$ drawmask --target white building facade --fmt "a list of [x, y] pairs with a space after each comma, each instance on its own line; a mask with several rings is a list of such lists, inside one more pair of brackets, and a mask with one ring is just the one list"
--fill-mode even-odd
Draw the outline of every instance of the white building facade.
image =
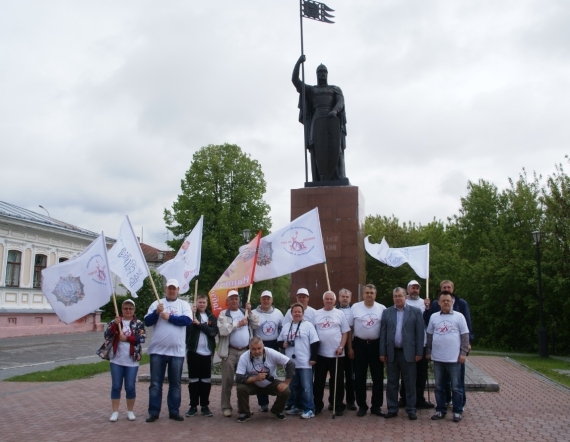
[[[98, 236], [98, 234], [60, 221], [11, 204], [0, 201], [0, 337], [91, 331], [99, 330], [102, 326], [100, 322], [100, 315], [96, 312], [83, 318], [68, 326], [59, 320], [41, 291], [41, 271], [45, 268], [76, 256]], [[107, 239], [107, 244], [112, 245], [114, 240]]]

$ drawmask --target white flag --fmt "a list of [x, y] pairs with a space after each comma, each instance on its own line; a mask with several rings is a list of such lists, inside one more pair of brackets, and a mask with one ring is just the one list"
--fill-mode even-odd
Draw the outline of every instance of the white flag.
[[104, 234], [103, 233], [94, 241], [79, 255], [75, 258], [46, 268], [42, 270], [42, 291], [57, 315], [64, 323], [69, 324], [98, 309], [109, 302], [113, 287], [107, 257], [107, 253]]
[[407, 262], [419, 277], [426, 279], [429, 277], [429, 243], [425, 245], [397, 248], [390, 248], [384, 237], [379, 245], [370, 243], [367, 236], [364, 241], [366, 250], [372, 257], [389, 266], [394, 267], [398, 267]]
[[291, 222], [285, 227], [261, 239], [258, 255], [257, 265], [253, 281], [261, 281], [278, 277], [317, 264], [326, 262], [318, 211], [317, 207]]
[[121, 226], [118, 238], [116, 242], [108, 252], [110, 269], [114, 273], [119, 276], [122, 283], [131, 293], [135, 299], [137, 296], [136, 292], [142, 288], [144, 279], [149, 275], [148, 268], [138, 240], [127, 215]]
[[167, 280], [173, 278], [178, 280], [180, 286], [179, 293], [184, 295], [189, 289], [189, 284], [192, 278], [199, 274], [200, 269], [202, 244], [203, 214], [197, 223], [182, 245], [175, 258], [170, 260], [158, 267], [157, 271], [164, 276]]

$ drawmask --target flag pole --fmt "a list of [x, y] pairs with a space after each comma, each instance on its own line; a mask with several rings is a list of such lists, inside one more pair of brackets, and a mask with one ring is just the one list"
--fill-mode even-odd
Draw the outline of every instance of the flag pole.
[[194, 305], [196, 302], [198, 286], [198, 279], [196, 279], [195, 282], [195, 287], [194, 298], [194, 303], [193, 301]]
[[115, 293], [113, 293], [112, 296], [113, 303], [116, 315], [117, 316], [119, 316], [118, 310], [117, 306]]
[[246, 304], [249, 303], [250, 303], [251, 294], [252, 292], [252, 288], [253, 284], [250, 284], [249, 287], [248, 295], [247, 299]]
[[[101, 233], [103, 240], [105, 251], [105, 260], [107, 267], [107, 268], [110, 272], [110, 267], [108, 259], [106, 242], [104, 232], [103, 230]], [[112, 297], [112, 298], [116, 315], [117, 316], [119, 316], [116, 300], [115, 294], [113, 290]], [[119, 328], [120, 330], [120, 325]]]
[[[159, 301], [160, 303], [160, 299], [157, 292], [150, 270], [146, 261], [147, 260], [143, 260], [150, 280], [153, 291], [158, 302]], [[131, 232], [136, 240], [136, 236], [134, 233], [130, 219], [127, 214], [127, 220], [128, 220], [131, 231]], [[138, 244], [138, 240], [137, 238], [137, 242]], [[139, 246], [140, 248], [140, 243]]]
[[328, 269], [326, 261], [324, 263], [326, 277], [327, 283], [328, 291], [331, 291], [330, 281], [329, 278]]
[[426, 298], [429, 298], [429, 259], [430, 249], [430, 245], [428, 242], [427, 247], [427, 264], [426, 269], [427, 267], [426, 284]]
[[[308, 160], [307, 156], [308, 138], [308, 134], [306, 120], [305, 78], [304, 67], [304, 63], [305, 62], [301, 63], [302, 79], [302, 91], [301, 95], [302, 105], [303, 130], [304, 136], [304, 146], [303, 146], [305, 162], [305, 182], [308, 182]], [[300, 12], [300, 26], [301, 48], [301, 55], [304, 55], [303, 23], [303, 10], [302, 1], [304, 0], [299, 0]]]

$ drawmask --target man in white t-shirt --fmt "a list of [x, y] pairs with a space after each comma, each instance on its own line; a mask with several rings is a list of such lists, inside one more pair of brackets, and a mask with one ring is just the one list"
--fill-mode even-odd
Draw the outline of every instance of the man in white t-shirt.
[[240, 356], [248, 350], [249, 341], [253, 334], [253, 331], [259, 327], [259, 318], [255, 312], [251, 312], [251, 304], [247, 303], [244, 309], [239, 308], [239, 298], [237, 290], [229, 290], [226, 300], [228, 308], [221, 311], [218, 317], [218, 328], [219, 334], [218, 355], [221, 359], [221, 374], [222, 378], [221, 401], [222, 412], [225, 417], [231, 417], [232, 413], [231, 398], [231, 393], [237, 366]]
[[[303, 305], [304, 309], [304, 318], [306, 321], [313, 322], [313, 320], [316, 310], [308, 305], [309, 299], [309, 291], [305, 288], [301, 288], [297, 290], [296, 298], [297, 302]], [[292, 321], [291, 310], [292, 309], [288, 309], [284, 318], [283, 323], [284, 324]]]
[[463, 410], [463, 390], [461, 382], [461, 365], [465, 363], [469, 347], [469, 330], [464, 315], [452, 309], [452, 303], [453, 297], [449, 291], [441, 291], [439, 298], [440, 311], [431, 315], [427, 329], [426, 358], [434, 361], [435, 392], [436, 402], [436, 413], [432, 416], [432, 420], [444, 419], [447, 411], [445, 393], [445, 378], [447, 374], [451, 381], [453, 409], [453, 422], [461, 422]]
[[315, 367], [314, 392], [315, 411], [318, 415], [324, 407], [323, 399], [327, 373], [330, 373], [329, 389], [335, 399], [334, 410], [337, 416], [342, 416], [344, 409], [343, 399], [344, 393], [343, 375], [345, 358], [344, 348], [350, 329], [344, 313], [335, 308], [336, 296], [334, 292], [328, 291], [323, 294], [324, 307], [316, 312], [313, 321], [316, 330], [320, 341], [317, 360]]
[[[261, 293], [260, 300], [260, 305], [255, 309], [255, 313], [260, 317], [260, 326], [254, 330], [254, 335], [262, 339], [265, 348], [270, 348], [278, 351], [277, 342], [283, 323], [283, 315], [281, 311], [272, 306], [273, 299], [272, 294], [269, 290], [266, 290]], [[267, 395], [258, 395], [258, 404], [262, 412], [268, 412], [269, 399]]]
[[[277, 396], [270, 412], [279, 420], [285, 420], [284, 410], [286, 401], [290, 394], [289, 385], [295, 372], [295, 364], [292, 359], [275, 350], [268, 348], [264, 348], [263, 341], [258, 337], [253, 337], [250, 341], [249, 350], [240, 356], [236, 372], [236, 378], [239, 416], [237, 422], [242, 423], [250, 419], [252, 414], [249, 407], [249, 395], [268, 395]], [[284, 382], [276, 379], [276, 370], [278, 365], [283, 365], [286, 374]]]
[[169, 386], [167, 400], [169, 412], [169, 418], [179, 422], [185, 420], [179, 413], [181, 401], [181, 377], [183, 369], [185, 350], [186, 327], [192, 323], [192, 314], [190, 306], [187, 302], [178, 298], [179, 284], [176, 279], [169, 279], [166, 284], [166, 298], [152, 302], [144, 321], [147, 327], [153, 326], [152, 340], [148, 348], [148, 352], [150, 356], [150, 370], [151, 380], [149, 388], [149, 402], [148, 411], [149, 415], [146, 422], [153, 422], [158, 419], [160, 413], [162, 401], [162, 390], [165, 374], [168, 368]]
[[382, 313], [386, 307], [376, 302], [376, 289], [374, 285], [368, 284], [362, 288], [363, 301], [355, 304], [351, 308], [352, 314], [353, 340], [352, 345], [355, 371], [355, 385], [356, 399], [358, 407], [357, 416], [362, 417], [367, 413], [368, 407], [366, 402], [367, 392], [366, 386], [368, 368], [370, 368], [372, 382], [371, 413], [378, 416], [385, 416], [381, 409], [383, 402], [383, 380], [384, 366], [379, 357], [379, 338]]
[[[416, 409], [429, 409], [434, 408], [434, 404], [426, 400], [424, 395], [428, 374], [428, 362], [425, 356], [425, 338], [424, 341], [424, 351], [422, 359], [416, 363]], [[425, 310], [425, 300], [420, 298], [420, 292], [421, 286], [417, 280], [411, 280], [407, 286], [407, 295], [406, 304], [410, 305], [419, 309], [422, 313], [422, 317]], [[400, 386], [400, 398], [398, 404], [400, 408], [405, 407], [406, 405], [405, 397], [406, 397], [405, 383], [401, 381]]]

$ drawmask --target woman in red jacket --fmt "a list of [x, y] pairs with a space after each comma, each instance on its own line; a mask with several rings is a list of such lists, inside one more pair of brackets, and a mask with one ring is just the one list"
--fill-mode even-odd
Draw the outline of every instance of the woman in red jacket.
[[112, 381], [111, 398], [113, 411], [109, 421], [114, 422], [118, 420], [118, 411], [122, 387], [124, 379], [127, 405], [127, 419], [133, 422], [136, 418], [133, 411], [136, 395], [135, 383], [142, 351], [141, 344], [145, 342], [146, 334], [143, 322], [137, 319], [135, 315], [135, 304], [133, 300], [127, 298], [122, 305], [122, 316], [117, 316], [114, 321], [110, 322], [105, 332], [105, 339], [113, 338], [113, 351], [110, 356], [110, 368]]

